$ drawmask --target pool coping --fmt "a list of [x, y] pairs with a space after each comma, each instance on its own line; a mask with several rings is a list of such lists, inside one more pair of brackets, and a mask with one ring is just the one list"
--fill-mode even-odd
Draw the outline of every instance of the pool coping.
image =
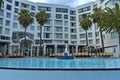
[[28, 70], [32, 71], [30, 70], [37, 71], [116, 71], [120, 70], [120, 68], [21, 68], [7, 67], [0, 67], [0, 69], [9, 70], [26, 70], [30, 71]]

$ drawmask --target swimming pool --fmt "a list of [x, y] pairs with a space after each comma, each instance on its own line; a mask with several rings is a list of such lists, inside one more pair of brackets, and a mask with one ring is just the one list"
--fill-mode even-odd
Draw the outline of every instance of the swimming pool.
[[120, 71], [120, 59], [118, 58], [83, 58], [71, 60], [63, 60], [52, 58], [1, 58], [0, 61], [0, 79], [5, 80], [115, 80], [119, 80], [120, 76], [119, 77]]
[[64, 60], [53, 58], [1, 58], [0, 61], [0, 67], [13, 68], [24, 68], [37, 69], [41, 69], [39, 68], [44, 69], [92, 69], [90, 68], [94, 69], [99, 68], [103, 69], [104, 67], [104, 69], [107, 68], [120, 68], [120, 58], [82, 58], [70, 60]]

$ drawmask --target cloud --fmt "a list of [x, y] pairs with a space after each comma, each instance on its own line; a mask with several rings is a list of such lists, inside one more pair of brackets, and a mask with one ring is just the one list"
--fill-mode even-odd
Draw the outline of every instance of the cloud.
[[60, 4], [68, 5], [72, 7], [75, 7], [79, 5], [84, 4], [91, 1], [96, 1], [94, 0], [30, 0], [28, 1], [38, 2], [47, 3]]

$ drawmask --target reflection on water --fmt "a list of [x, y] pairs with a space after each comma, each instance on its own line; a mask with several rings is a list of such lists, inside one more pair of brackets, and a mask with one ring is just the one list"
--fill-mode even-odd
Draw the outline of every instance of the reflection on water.
[[13, 59], [11, 58], [6, 59], [8, 58], [2, 58], [4, 59], [0, 59], [0, 66], [3, 67], [10, 67], [25, 68], [120, 68], [120, 59], [118, 58], [83, 58], [79, 59], [67, 60], [56, 59], [46, 58], [41, 58], [43, 59], [39, 58], [14, 58]]

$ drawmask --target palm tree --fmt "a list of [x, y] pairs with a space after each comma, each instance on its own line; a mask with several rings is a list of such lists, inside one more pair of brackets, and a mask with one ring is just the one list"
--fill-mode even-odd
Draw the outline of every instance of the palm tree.
[[0, 8], [1, 10], [3, 0], [0, 0]]
[[36, 14], [36, 19], [38, 23], [40, 26], [40, 55], [44, 54], [41, 52], [43, 52], [42, 45], [42, 28], [44, 25], [48, 20], [48, 15], [45, 11], [41, 11]]
[[114, 8], [108, 8], [110, 7], [105, 8], [106, 11], [103, 15], [103, 25], [102, 30], [108, 32], [106, 33], [110, 33], [113, 29], [114, 30], [118, 33], [119, 39], [119, 46], [120, 44], [120, 6], [116, 3]]
[[[26, 42], [26, 30], [29, 25], [33, 23], [33, 18], [28, 10], [22, 9], [20, 13], [19, 14], [19, 19], [18, 17], [19, 22], [25, 29], [25, 35], [24, 33], [25, 41], [23, 41]], [[25, 47], [25, 43], [24, 43], [24, 47]]]
[[[87, 33], [88, 35], [87, 30], [92, 26], [92, 22], [89, 16], [90, 15], [84, 14], [82, 16], [82, 20], [80, 22], [80, 26], [85, 30], [86, 34], [86, 42], [87, 52], [88, 50], [88, 40]], [[89, 53], [89, 52], [88, 51], [88, 53]]]
[[95, 8], [94, 7], [92, 16], [93, 22], [95, 25], [96, 23], [99, 28], [100, 35], [102, 47], [102, 52], [104, 52], [104, 44], [102, 32], [101, 28], [102, 26], [102, 19], [104, 11], [101, 9], [101, 7], [97, 8]]

